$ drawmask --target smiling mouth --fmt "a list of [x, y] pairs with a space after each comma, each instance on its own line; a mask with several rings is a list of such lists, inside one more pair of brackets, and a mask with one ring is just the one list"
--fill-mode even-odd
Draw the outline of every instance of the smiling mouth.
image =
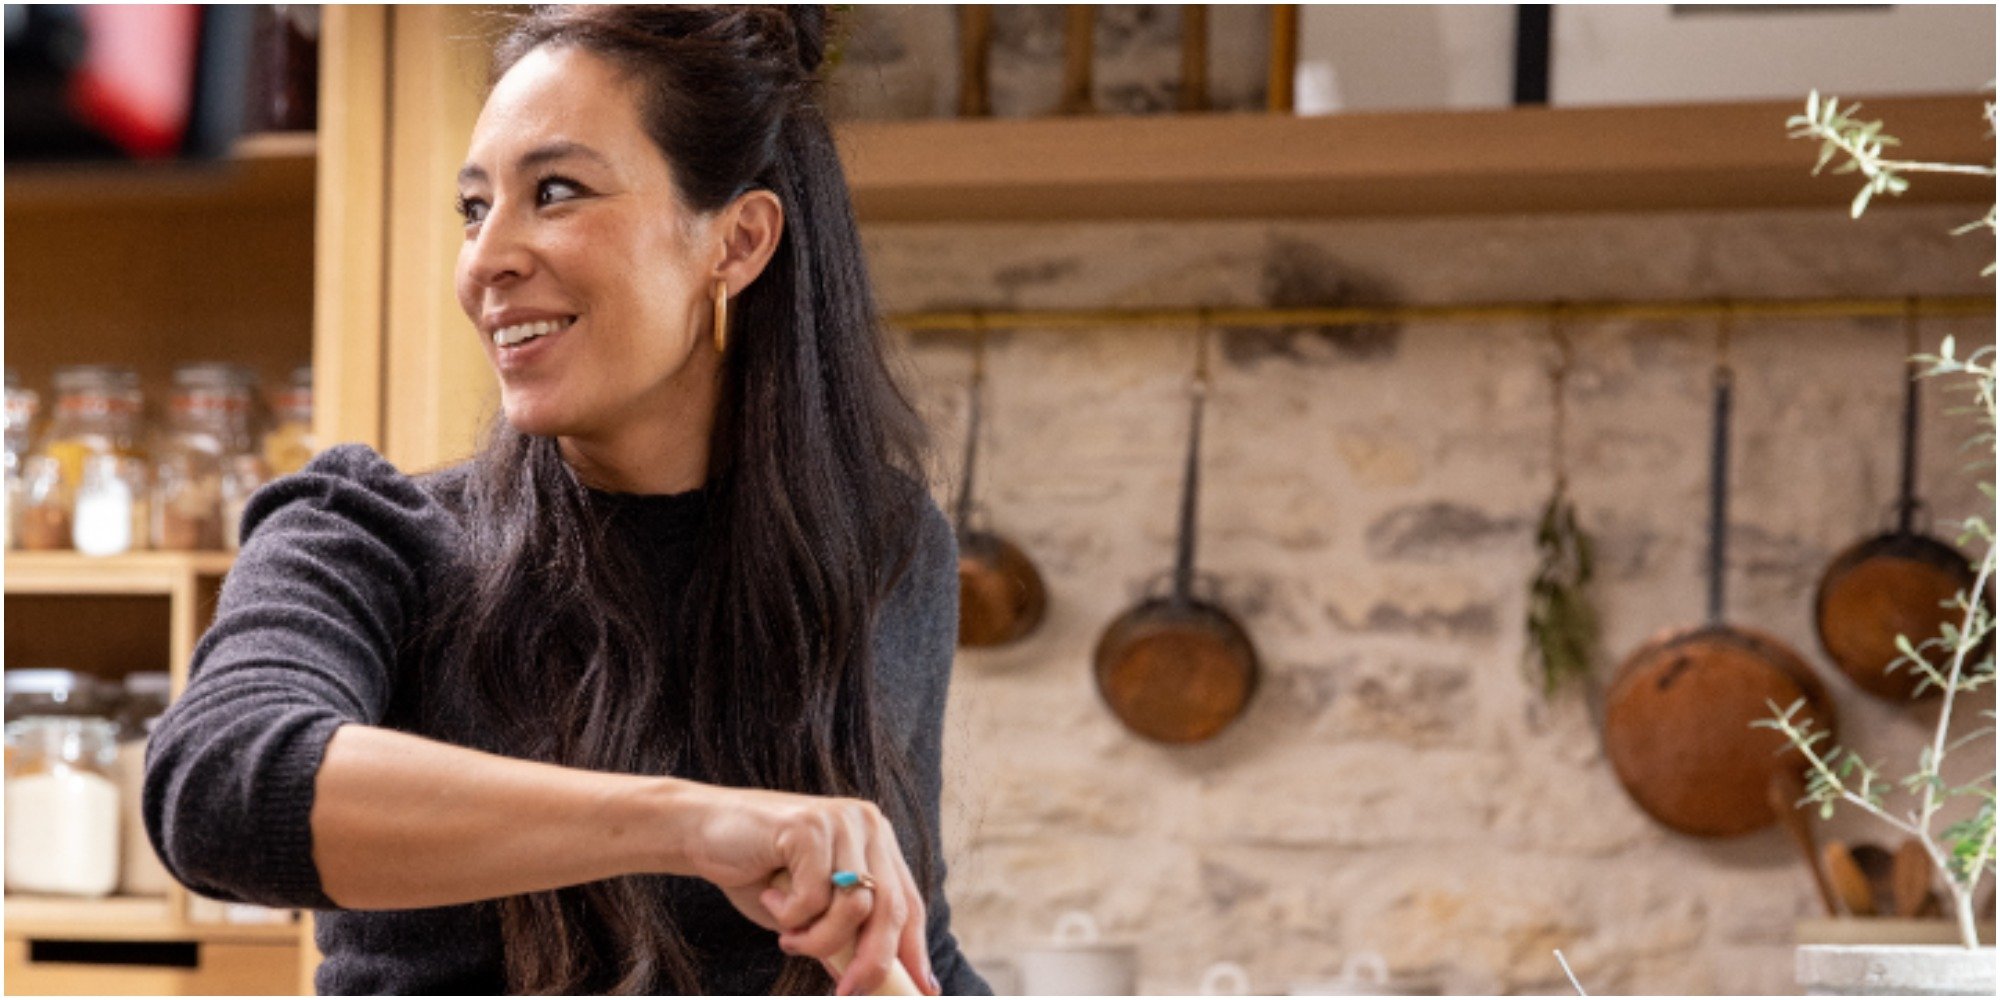
[[492, 336], [493, 343], [501, 348], [513, 347], [568, 328], [576, 322], [577, 316], [569, 316], [561, 319], [543, 320], [512, 325], [496, 330]]

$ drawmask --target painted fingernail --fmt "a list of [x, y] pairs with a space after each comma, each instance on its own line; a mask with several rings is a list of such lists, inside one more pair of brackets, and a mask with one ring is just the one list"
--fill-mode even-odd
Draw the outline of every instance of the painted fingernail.
[[933, 995], [940, 995], [942, 991], [941, 986], [933, 971], [927, 970], [926, 975], [927, 980], [930, 990]]

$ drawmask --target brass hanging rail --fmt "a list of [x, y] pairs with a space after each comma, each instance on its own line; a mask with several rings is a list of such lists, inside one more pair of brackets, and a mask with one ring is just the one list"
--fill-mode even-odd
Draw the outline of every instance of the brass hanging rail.
[[[1727, 314], [1738, 320], [1903, 317], [1910, 313], [1910, 297], [1806, 300], [1719, 300], [1628, 302], [1575, 302], [1317, 307], [1217, 307], [1111, 308], [1080, 310], [980, 310], [908, 312], [888, 315], [887, 325], [904, 330], [969, 331], [979, 328], [1179, 327], [1204, 322], [1220, 326], [1257, 327], [1347, 325], [1374, 323], [1497, 323], [1547, 319], [1558, 312], [1568, 321], [1714, 319]], [[1995, 314], [1994, 297], [1917, 297], [1917, 317], [1963, 317]]]

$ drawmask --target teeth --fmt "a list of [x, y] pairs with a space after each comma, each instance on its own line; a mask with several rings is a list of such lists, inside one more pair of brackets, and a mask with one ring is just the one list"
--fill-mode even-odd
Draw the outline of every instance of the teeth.
[[494, 333], [493, 339], [497, 346], [508, 347], [555, 332], [569, 326], [571, 319], [535, 321], [501, 328]]

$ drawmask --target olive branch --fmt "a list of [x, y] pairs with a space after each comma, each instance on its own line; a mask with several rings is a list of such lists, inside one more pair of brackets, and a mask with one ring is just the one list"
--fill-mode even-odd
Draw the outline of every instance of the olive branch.
[[[1994, 735], [1994, 712], [1981, 712], [1986, 722], [1952, 740], [1948, 733], [1958, 699], [1994, 682], [1994, 530], [1984, 518], [1976, 515], [1964, 520], [1958, 546], [1976, 543], [1984, 550], [1970, 593], [1961, 591], [1946, 603], [1958, 620], [1943, 623], [1939, 635], [1914, 642], [1905, 635], [1896, 639], [1899, 656], [1887, 669], [1910, 669], [1921, 676], [1916, 695], [1937, 689], [1944, 695], [1931, 739], [1919, 752], [1914, 771], [1897, 782], [1884, 780], [1881, 768], [1849, 748], [1830, 745], [1831, 735], [1800, 716], [1804, 699], [1782, 708], [1771, 702], [1772, 718], [1751, 723], [1780, 732], [1806, 759], [1809, 770], [1805, 796], [1799, 804], [1817, 804], [1822, 817], [1830, 817], [1840, 802], [1857, 807], [1920, 843], [1950, 892], [1961, 941], [1967, 948], [1979, 945], [1972, 898], [1983, 876], [1995, 866], [1995, 772], [1990, 770], [1968, 783], [1951, 787], [1941, 775], [1948, 754]], [[1925, 172], [1996, 176], [1993, 167], [1885, 159], [1882, 153], [1898, 141], [1882, 132], [1882, 123], [1856, 120], [1857, 104], [1843, 109], [1834, 97], [1822, 102], [1816, 90], [1807, 99], [1806, 114], [1788, 119], [1791, 138], [1819, 138], [1822, 144], [1814, 175], [1839, 154], [1848, 158], [1834, 173], [1860, 173], [1866, 180], [1850, 207], [1857, 219], [1876, 194], [1899, 195], [1910, 186], [1903, 174]], [[1989, 345], [1957, 358], [1954, 339], [1946, 337], [1937, 355], [1917, 355], [1922, 377], [1959, 376], [1969, 385], [1975, 404], [1955, 412], [1976, 412], [1979, 428], [1964, 448], [1980, 452], [1967, 471], [1984, 470], [1977, 487], [1991, 505], [1995, 495], [1992, 479], [1995, 438], [1995, 350]], [[1973, 799], [1978, 805], [1971, 817], [1939, 830], [1932, 830], [1944, 805], [1952, 799]], [[1898, 814], [1888, 806], [1884, 793], [1898, 788], [1916, 800], [1915, 808]], [[1991, 206], [1984, 218], [1951, 231], [1954, 236], [1982, 228], [1995, 232], [1995, 212]], [[1989, 138], [1998, 122], [1994, 101], [1984, 105]], [[1981, 274], [1990, 276], [1996, 268], [1990, 263]]]

